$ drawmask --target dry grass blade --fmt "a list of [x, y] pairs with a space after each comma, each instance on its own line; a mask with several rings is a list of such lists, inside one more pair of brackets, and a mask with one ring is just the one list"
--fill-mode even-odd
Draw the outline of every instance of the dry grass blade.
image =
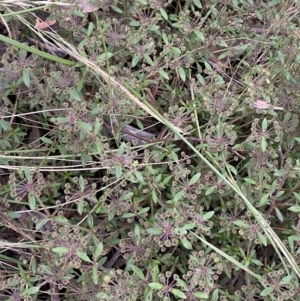
[[57, 2], [53, 3], [53, 1], [34, 1], [30, 0], [26, 1], [21, 1], [5, 0], [1, 0], [0, 2], [0, 6], [11, 6], [24, 7], [24, 8], [28, 7], [32, 7], [42, 5], [52, 5], [54, 4], [60, 6], [69, 6], [73, 5], [73, 4], [61, 2]]
[[[164, 124], [164, 122], [159, 113], [152, 107], [148, 104], [142, 102], [127, 89], [123, 84], [119, 82], [98, 66], [91, 61], [85, 58], [79, 53], [75, 47], [64, 40], [56, 34], [43, 33], [48, 34], [55, 40], [57, 46], [63, 51], [67, 53], [72, 57], [76, 59], [77, 61], [82, 63], [93, 71], [95, 75], [99, 75], [105, 80], [107, 84], [113, 86], [114, 89], [119, 89], [124, 93], [136, 104], [142, 109], [150, 115], [160, 122]], [[183, 130], [175, 126], [176, 130], [182, 133]]]

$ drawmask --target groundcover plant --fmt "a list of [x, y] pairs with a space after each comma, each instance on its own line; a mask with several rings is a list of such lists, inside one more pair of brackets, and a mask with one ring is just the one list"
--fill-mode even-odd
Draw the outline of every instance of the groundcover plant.
[[22, 1], [0, 0], [0, 300], [105, 300], [109, 301], [220, 300], [299, 300], [300, 255], [299, 128], [300, 32], [299, 1], [209, 0], [108, 0]]

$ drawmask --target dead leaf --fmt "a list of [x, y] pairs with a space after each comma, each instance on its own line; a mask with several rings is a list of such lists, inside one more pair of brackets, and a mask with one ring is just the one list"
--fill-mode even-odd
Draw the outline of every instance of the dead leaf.
[[36, 19], [36, 23], [34, 27], [37, 29], [41, 29], [42, 30], [47, 28], [55, 24], [56, 22], [56, 20], [52, 20], [46, 19], [45, 21], [41, 21], [38, 19]]

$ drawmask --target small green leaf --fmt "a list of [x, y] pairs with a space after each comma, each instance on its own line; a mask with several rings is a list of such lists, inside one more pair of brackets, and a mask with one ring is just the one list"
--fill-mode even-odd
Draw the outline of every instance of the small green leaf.
[[268, 3], [269, 7], [271, 7], [278, 4], [279, 2], [280, 4], [280, 0], [273, 0]]
[[168, 38], [168, 37], [163, 31], [162, 36], [163, 40], [165, 44], [168, 44], [169, 43]]
[[151, 193], [153, 202], [156, 203], [158, 202], [158, 198], [155, 190], [153, 189]]
[[276, 198], [278, 198], [282, 196], [282, 195], [286, 192], [282, 190], [280, 191], [276, 194]]
[[175, 58], [179, 58], [177, 57], [181, 54], [181, 50], [177, 47], [172, 47], [171, 50], [172, 48], [172, 52], [175, 57]]
[[96, 118], [94, 124], [94, 129], [93, 133], [96, 135], [98, 135], [100, 130], [102, 127], [102, 125], [97, 117]]
[[27, 69], [23, 69], [22, 76], [23, 81], [27, 88], [29, 88], [30, 84], [30, 75], [28, 70]]
[[39, 290], [40, 288], [37, 286], [33, 287], [32, 287], [21, 292], [20, 295], [20, 296], [31, 295], [36, 294]]
[[262, 266], [263, 264], [258, 260], [253, 258], [252, 257], [251, 262], [258, 266]]
[[122, 218], [131, 218], [135, 216], [135, 213], [129, 213], [131, 212], [127, 213], [124, 213], [122, 216]]
[[200, 10], [202, 7], [202, 5], [200, 0], [193, 0], [194, 5], [197, 6]]
[[53, 275], [53, 273], [50, 267], [46, 265], [42, 264], [40, 264], [39, 267], [41, 267], [44, 272], [49, 275]]
[[141, 215], [147, 213], [150, 209], [150, 207], [144, 207], [144, 208], [138, 211], [138, 215]]
[[210, 211], [206, 213], [205, 213], [202, 218], [202, 219], [207, 220], [208, 220], [213, 216], [215, 212], [214, 211]]
[[97, 59], [99, 60], [97, 61], [101, 61], [106, 60], [112, 57], [113, 55], [113, 53], [108, 52], [104, 52], [106, 53], [101, 53], [103, 54], [99, 55]]
[[168, 75], [164, 70], [161, 69], [158, 71], [160, 75], [163, 79], [165, 79], [169, 80], [169, 76]]
[[44, 219], [40, 220], [37, 222], [35, 228], [36, 226], [36, 230], [38, 230], [42, 228], [48, 221], [48, 219]]
[[135, 67], [138, 63], [140, 61], [140, 57], [136, 55], [133, 55], [132, 61], [131, 65], [132, 63], [132, 67]]
[[[293, 250], [295, 246], [294, 242], [298, 242], [298, 236], [296, 235], [292, 235], [288, 237], [288, 241], [290, 249], [291, 249]], [[300, 253], [298, 252], [297, 252], [298, 254]]]
[[150, 25], [148, 28], [149, 31], [157, 31], [161, 28], [157, 25]]
[[263, 194], [265, 195], [260, 199], [259, 205], [260, 207], [266, 205], [267, 204], [269, 200], [269, 195], [270, 195], [268, 192], [267, 194]]
[[144, 293], [144, 300], [151, 301], [153, 300], [153, 289], [148, 289], [150, 288], [146, 287]]
[[28, 179], [30, 182], [31, 178], [31, 172], [28, 166], [26, 166], [24, 170], [24, 172], [26, 179]]
[[293, 192], [294, 195], [297, 200], [300, 201], [300, 194], [299, 193]]
[[198, 30], [195, 30], [194, 32], [198, 38], [199, 38], [201, 42], [204, 42], [205, 40], [205, 38], [202, 32]]
[[212, 294], [211, 297], [212, 301], [216, 301], [219, 300], [219, 289], [215, 289]]
[[116, 176], [118, 180], [122, 175], [122, 168], [120, 164], [118, 163], [115, 168]]
[[78, 181], [78, 182], [81, 192], [83, 192], [85, 187], [84, 180], [81, 174]]
[[88, 225], [90, 228], [91, 229], [95, 228], [94, 227], [94, 219], [92, 214], [88, 213], [87, 217], [87, 221]]
[[83, 167], [85, 167], [87, 163], [88, 159], [88, 156], [86, 154], [82, 153], [80, 157], [81, 163]]
[[177, 235], [186, 235], [187, 234], [187, 230], [186, 230], [182, 228], [174, 228], [174, 233]]
[[138, 245], [140, 244], [141, 236], [141, 229], [139, 225], [137, 224], [135, 224], [134, 229], [134, 236], [136, 244]]
[[211, 186], [206, 190], [205, 195], [209, 195], [209, 194], [213, 193], [216, 187], [217, 186], [212, 185], [214, 186]]
[[200, 292], [196, 292], [194, 293], [195, 297], [196, 297], [200, 299], [208, 299], [209, 295], [206, 293]]
[[251, 184], [255, 185], [256, 183], [257, 182], [250, 178], [243, 178], [244, 181], [250, 184]]
[[76, 92], [80, 93], [78, 92], [82, 91], [83, 87], [84, 87], [85, 81], [82, 79], [81, 79], [76, 86]]
[[288, 275], [286, 276], [280, 281], [280, 285], [285, 285], [289, 284], [292, 280], [292, 275]]
[[263, 152], [265, 152], [267, 148], [268, 144], [266, 138], [264, 137], [262, 137], [261, 142], [261, 148]]
[[129, 192], [124, 194], [121, 196], [121, 201], [123, 201], [131, 199], [134, 195], [134, 193], [133, 192]]
[[176, 281], [179, 287], [180, 286], [182, 288], [184, 288], [187, 292], [188, 290], [188, 286], [187, 285], [182, 279], [178, 278], [177, 280], [176, 278]]
[[152, 282], [152, 283], [147, 284], [152, 288], [157, 290], [161, 290], [163, 287], [163, 285], [159, 283]]
[[140, 121], [142, 120], [136, 119], [136, 123], [139, 129], [143, 130], [144, 128], [144, 126], [142, 122]]
[[180, 66], [178, 69], [179, 75], [182, 81], [185, 82], [186, 80], [186, 74], [184, 69]]
[[240, 227], [248, 229], [250, 226], [243, 221], [241, 220], [235, 220], [237, 221], [233, 221], [233, 225], [234, 224]]
[[95, 285], [97, 285], [99, 281], [99, 278], [97, 268], [95, 264], [92, 269], [92, 280]]
[[268, 126], [268, 122], [266, 118], [264, 118], [262, 122], [262, 131], [266, 131]]
[[176, 202], [180, 200], [181, 200], [181, 199], [185, 192], [183, 191], [185, 190], [181, 190], [179, 191], [178, 191], [174, 197], [173, 201]]
[[162, 175], [160, 173], [157, 177], [156, 175], [155, 182], [155, 183], [160, 184], [161, 182]]
[[98, 262], [98, 266], [104, 266], [104, 264], [107, 260], [107, 257], [102, 257]]
[[165, 20], [168, 20], [168, 16], [166, 12], [163, 8], [161, 8], [159, 9], [160, 13]]
[[53, 217], [54, 220], [59, 223], [69, 223], [68, 219], [62, 216], [56, 215], [58, 216]]
[[137, 267], [133, 265], [130, 266], [134, 273], [136, 273], [141, 280], [144, 280], [145, 278], [144, 274], [143, 274], [142, 270]]
[[172, 177], [172, 175], [165, 177], [162, 182], [163, 186], [164, 185], [168, 184], [170, 180]]
[[284, 219], [282, 214], [280, 210], [276, 207], [275, 208], [276, 215], [280, 222], [283, 222], [283, 218]]
[[91, 132], [93, 129], [92, 125], [81, 120], [78, 120], [77, 123], [76, 123], [79, 128], [85, 131]]
[[149, 55], [147, 54], [143, 54], [143, 55], [146, 60], [148, 64], [152, 66], [153, 65], [153, 61]]
[[87, 30], [87, 37], [90, 36], [90, 35], [92, 32], [94, 28], [94, 23], [92, 22], [90, 22]]
[[150, 228], [146, 230], [148, 231], [147, 232], [152, 235], [159, 235], [163, 233], [163, 229], [161, 228]]
[[43, 136], [44, 137], [40, 137], [40, 140], [45, 143], [48, 144], [53, 145], [53, 141], [52, 140], [48, 138]]
[[178, 156], [176, 152], [172, 150], [171, 153], [173, 159], [177, 164], [178, 160]]
[[235, 167], [229, 164], [228, 166], [232, 174], [233, 173], [235, 175], [239, 174], [238, 173]]
[[123, 141], [119, 147], [119, 154], [124, 154], [125, 148], [125, 144]]
[[189, 181], [189, 185], [193, 185], [194, 184], [200, 179], [201, 173], [199, 172], [194, 175], [192, 177]]
[[129, 25], [135, 27], [137, 27], [141, 25], [140, 22], [139, 22], [135, 20], [134, 20], [130, 22]]
[[267, 240], [265, 236], [261, 233], [258, 231], [257, 234], [259, 241], [265, 246], [267, 246]]
[[221, 60], [228, 57], [229, 56], [229, 52], [227, 51], [225, 51], [219, 55], [218, 58], [220, 60]]
[[140, 183], [144, 183], [144, 179], [143, 178], [142, 173], [136, 170], [135, 172], [134, 170], [134, 174], [136, 178], [137, 178]]
[[96, 145], [96, 149], [98, 153], [101, 153], [102, 152], [104, 148], [102, 144], [98, 139], [95, 143]]
[[186, 237], [184, 237], [181, 239], [180, 240], [183, 246], [187, 249], [192, 250], [192, 248], [193, 250], [192, 245], [189, 240], [188, 241]]
[[53, 251], [54, 252], [60, 254], [66, 254], [70, 252], [70, 248], [68, 247], [56, 247], [52, 249]]
[[120, 8], [112, 5], [110, 5], [110, 9], [111, 8], [116, 12], [122, 14], [123, 12]]
[[65, 117], [55, 117], [54, 120], [56, 120], [58, 124], [64, 124], [69, 122], [69, 118]]
[[11, 128], [10, 123], [2, 119], [2, 121], [0, 118], [0, 130], [1, 128], [5, 131], [11, 130]]
[[90, 262], [91, 261], [87, 254], [86, 253], [81, 251], [77, 251], [76, 254], [79, 258], [87, 262]]
[[180, 290], [178, 289], [172, 288], [171, 290], [172, 294], [181, 299], [185, 299], [187, 298], [185, 294]]
[[219, 12], [215, 7], [215, 3], [214, 5], [210, 5], [209, 8], [212, 14], [216, 16], [217, 16]]
[[79, 102], [83, 101], [82, 100], [80, 96], [77, 91], [69, 89], [69, 96], [73, 99]]
[[259, 10], [255, 10], [255, 14], [257, 18], [261, 21], [263, 20], [263, 17], [260, 11]]
[[264, 289], [260, 294], [260, 296], [267, 296], [275, 289], [272, 287], [268, 287]]
[[183, 230], [190, 230], [194, 228], [195, 228], [196, 224], [197, 223], [192, 222], [194, 223], [190, 223], [186, 224], [182, 227], [180, 228]]
[[98, 260], [101, 255], [101, 254], [103, 250], [103, 243], [101, 242], [99, 242], [96, 247], [94, 254], [95, 260]]
[[36, 204], [36, 200], [35, 196], [32, 196], [28, 197], [28, 203], [31, 210], [35, 210]]
[[23, 216], [22, 215], [22, 214], [15, 212], [6, 212], [7, 216], [8, 216], [13, 219], [17, 219]]
[[219, 42], [218, 45], [225, 48], [228, 48], [228, 45], [226, 41], [223, 40]]
[[78, 201], [77, 208], [77, 210], [80, 215], [82, 215], [84, 207], [84, 201], [82, 197], [80, 197]]
[[99, 300], [110, 300], [111, 295], [110, 297], [107, 293], [101, 292], [100, 292], [95, 295], [98, 301]]

